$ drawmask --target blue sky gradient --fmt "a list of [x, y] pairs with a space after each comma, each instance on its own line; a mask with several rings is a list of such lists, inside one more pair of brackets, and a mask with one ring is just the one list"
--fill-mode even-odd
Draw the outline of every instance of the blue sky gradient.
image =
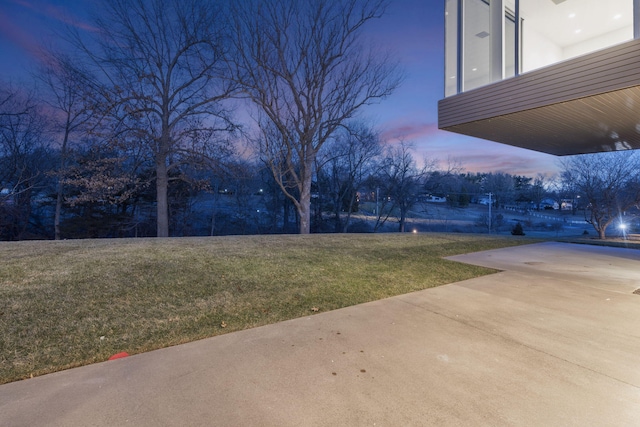
[[[437, 101], [443, 97], [444, 30], [443, 26], [444, 0], [394, 0], [391, 4], [386, 15], [369, 26], [364, 34], [380, 49], [392, 52], [401, 62], [406, 75], [404, 83], [391, 97], [377, 105], [366, 108], [362, 113], [363, 117], [375, 124], [389, 144], [401, 139], [412, 142], [416, 149], [416, 159], [439, 159], [442, 163], [454, 158], [469, 172], [504, 172], [535, 177], [538, 173], [550, 176], [558, 172], [558, 157], [438, 130], [437, 125]], [[84, 30], [91, 29], [88, 12], [94, 0], [0, 0], [0, 79], [7, 81], [29, 80], [28, 70], [33, 68], [39, 61], [38, 46], [44, 41], [55, 40], [54, 31], [64, 24], [70, 24]]]

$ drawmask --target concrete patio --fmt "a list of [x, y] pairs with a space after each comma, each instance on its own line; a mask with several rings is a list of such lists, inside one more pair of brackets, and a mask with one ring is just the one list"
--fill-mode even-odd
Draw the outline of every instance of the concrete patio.
[[632, 293], [640, 287], [640, 250], [555, 243], [544, 243], [457, 256], [452, 260], [502, 269], [500, 273], [423, 291], [111, 361], [0, 386], [0, 426], [402, 426], [518, 425], [523, 426], [639, 426], [640, 420], [640, 296]]

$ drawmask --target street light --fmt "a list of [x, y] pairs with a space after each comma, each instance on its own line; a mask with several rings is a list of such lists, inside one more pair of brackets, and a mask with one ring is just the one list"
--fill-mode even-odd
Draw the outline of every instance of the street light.
[[491, 233], [492, 221], [492, 198], [493, 194], [490, 192], [488, 193], [489, 199], [489, 204], [488, 202], [489, 208], [489, 216], [488, 221], [489, 229], [489, 233]]
[[621, 231], [624, 240], [625, 238], [625, 241], [627, 237], [626, 234], [627, 225], [626, 224], [621, 222], [618, 227]]

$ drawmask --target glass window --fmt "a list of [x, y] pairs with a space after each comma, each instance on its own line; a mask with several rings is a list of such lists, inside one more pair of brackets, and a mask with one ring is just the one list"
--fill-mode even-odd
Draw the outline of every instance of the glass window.
[[504, 59], [505, 65], [504, 78], [512, 77], [516, 75], [516, 37], [515, 12], [506, 8], [504, 22], [504, 30], [505, 34], [504, 41]]
[[[503, 69], [492, 78], [507, 78], [634, 39], [632, 0], [503, 0], [505, 8], [502, 58]], [[490, 0], [445, 0], [445, 96], [455, 95], [460, 91], [467, 91], [491, 83], [491, 44]], [[519, 25], [516, 25], [516, 5], [519, 13]], [[463, 7], [458, 10], [459, 3]], [[494, 64], [498, 64], [494, 57]]]
[[463, 65], [462, 69], [463, 75], [463, 91], [467, 91], [487, 84], [491, 82], [490, 65], [490, 9], [488, 0], [465, 0], [463, 10]]
[[521, 71], [526, 72], [617, 44], [633, 39], [633, 0], [519, 0], [519, 10], [522, 21], [521, 33], [522, 57]]
[[458, 33], [457, 29], [458, 25], [458, 0], [446, 0], [445, 7], [445, 96], [450, 96], [458, 93]]

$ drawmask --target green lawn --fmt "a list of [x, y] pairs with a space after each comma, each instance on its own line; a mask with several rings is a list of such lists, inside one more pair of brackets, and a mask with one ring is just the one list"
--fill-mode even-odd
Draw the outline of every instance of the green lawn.
[[444, 234], [351, 234], [347, 235], [263, 236], [197, 238], [0, 242], [0, 384], [6, 382], [105, 360], [117, 352], [137, 353], [225, 333], [267, 324], [462, 280], [493, 272], [488, 269], [442, 260], [446, 256], [526, 243], [532, 240], [482, 235]]

